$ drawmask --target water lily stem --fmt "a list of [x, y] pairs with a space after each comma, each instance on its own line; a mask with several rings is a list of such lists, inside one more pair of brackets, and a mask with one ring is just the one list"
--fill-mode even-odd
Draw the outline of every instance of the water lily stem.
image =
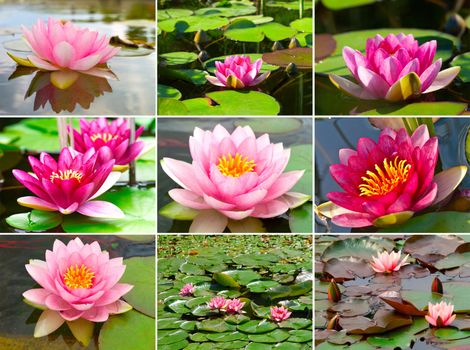
[[301, 19], [303, 18], [304, 6], [304, 0], [299, 0], [299, 18]]
[[[132, 186], [136, 185], [136, 164], [134, 159], [129, 165], [129, 185]], [[133, 144], [135, 141], [135, 135], [136, 129], [135, 122], [135, 118], [131, 117], [129, 122], [130, 126], [130, 144]]]

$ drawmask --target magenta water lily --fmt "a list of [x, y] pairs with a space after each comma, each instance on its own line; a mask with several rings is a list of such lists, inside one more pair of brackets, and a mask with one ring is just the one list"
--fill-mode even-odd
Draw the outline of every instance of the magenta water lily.
[[57, 161], [50, 155], [43, 152], [38, 159], [30, 155], [28, 159], [34, 174], [17, 169], [13, 170], [13, 174], [17, 180], [32, 192], [36, 196], [29, 196], [18, 198], [18, 203], [23, 206], [44, 211], [57, 211], [66, 215], [77, 212], [86, 216], [105, 218], [121, 218], [125, 215], [117, 206], [112, 203], [95, 199], [114, 185], [120, 176], [119, 172], [111, 172], [115, 163], [113, 159], [103, 163], [98, 163], [99, 152], [91, 148], [83, 154], [72, 152], [67, 148], [63, 148]]
[[398, 35], [390, 34], [384, 38], [378, 34], [373, 38], [368, 38], [365, 55], [359, 51], [347, 46], [343, 48], [343, 57], [349, 70], [357, 83], [333, 74], [329, 76], [331, 81], [339, 88], [349, 94], [358, 98], [367, 100], [384, 99], [390, 101], [401, 101], [417, 97], [421, 95], [442, 89], [451, 83], [460, 71], [460, 67], [452, 67], [441, 71], [442, 59], [434, 60], [438, 43], [434, 40], [424, 43], [420, 46], [412, 34], [406, 35], [402, 33]]
[[223, 232], [230, 220], [242, 220], [249, 217], [262, 218], [271, 218], [281, 215], [289, 209], [302, 204], [310, 198], [304, 194], [289, 191], [303, 175], [303, 170], [284, 172], [290, 157], [290, 150], [284, 148], [282, 144], [274, 144], [270, 142], [269, 135], [265, 134], [257, 138], [250, 126], [238, 127], [230, 134], [222, 125], [217, 125], [212, 131], [195, 128], [193, 136], [189, 140], [192, 164], [170, 158], [164, 158], [161, 163], [164, 171], [183, 188], [176, 188], [169, 191], [170, 197], [183, 206], [199, 211], [190, 228], [190, 232]]
[[235, 89], [241, 89], [252, 86], [258, 85], [268, 77], [270, 72], [266, 72], [258, 76], [263, 62], [262, 59], [257, 59], [255, 62], [251, 63], [251, 58], [248, 56], [230, 56], [225, 58], [224, 62], [218, 61], [215, 62], [216, 67], [215, 76], [206, 76], [206, 79], [213, 85]]
[[450, 195], [462, 180], [467, 170], [465, 166], [456, 167], [447, 169], [435, 175], [435, 170], [438, 158], [438, 138], [430, 136], [426, 125], [420, 125], [410, 137], [404, 128], [397, 131], [387, 128], [382, 131], [377, 142], [369, 138], [360, 138], [357, 144], [357, 149], [340, 149], [339, 154], [340, 164], [330, 165], [330, 174], [343, 190], [343, 192], [331, 192], [326, 195], [331, 202], [319, 206], [318, 211], [323, 215], [332, 218], [333, 223], [346, 227], [363, 227], [375, 225], [381, 227], [403, 223], [416, 213], [440, 202]]
[[[99, 152], [101, 162], [105, 162], [114, 159], [116, 166], [125, 166], [137, 158], [144, 148], [144, 142], [140, 141], [130, 142], [130, 135], [131, 133], [128, 120], [121, 118], [109, 121], [105, 118], [99, 118], [89, 121], [85, 119], [80, 119], [80, 129], [78, 130], [68, 127], [73, 130], [73, 140], [75, 150], [83, 153], [92, 148]], [[136, 141], [144, 129], [143, 125], [134, 132]]]
[[31, 31], [24, 26], [22, 30], [26, 41], [35, 55], [29, 55], [26, 59], [17, 58], [10, 54], [10, 55], [17, 63], [38, 68], [42, 70], [50, 71], [65, 70], [88, 72], [97, 65], [105, 63], [119, 52], [120, 48], [114, 47], [109, 44], [109, 38], [105, 35], [100, 36], [98, 32], [90, 30], [86, 28], [80, 28], [68, 21], [66, 22], [50, 18], [47, 22], [40, 19], [33, 25]]
[[43, 310], [35, 328], [34, 337], [40, 337], [45, 336], [53, 332], [66, 322], [73, 333], [83, 334], [83, 328], [93, 328], [95, 322], [106, 322], [110, 315], [123, 313], [133, 308], [120, 298], [126, 294], [134, 287], [130, 284], [118, 283], [126, 268], [121, 257], [110, 259], [108, 252], [102, 251], [98, 241], [86, 245], [77, 237], [66, 245], [59, 240], [55, 240], [52, 251], [47, 249], [45, 256], [47, 261], [32, 260], [26, 265], [26, 269], [32, 278], [39, 284], [40, 288], [30, 289], [22, 294], [27, 302]]

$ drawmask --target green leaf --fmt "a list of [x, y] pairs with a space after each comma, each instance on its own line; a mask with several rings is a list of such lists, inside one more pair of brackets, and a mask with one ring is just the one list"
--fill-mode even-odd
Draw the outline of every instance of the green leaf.
[[158, 22], [158, 28], [166, 32], [172, 32], [176, 30], [177, 32], [184, 33], [196, 32], [200, 30], [208, 31], [220, 28], [228, 24], [229, 20], [225, 18], [217, 16], [189, 16], [185, 17], [173, 18]]
[[264, 34], [256, 24], [249, 20], [245, 19], [238, 19], [240, 20], [233, 21], [225, 30], [224, 34], [227, 38], [235, 41], [250, 42], [261, 42], [264, 38]]
[[279, 256], [272, 254], [243, 254], [234, 257], [233, 260], [235, 263], [246, 266], [265, 266], [272, 265], [273, 262], [277, 262], [280, 259]]
[[229, 342], [239, 340], [244, 340], [248, 339], [247, 335], [237, 331], [232, 331], [234, 332], [213, 333], [211, 333], [207, 334], [207, 339], [212, 341], [215, 342]]
[[157, 89], [157, 94], [158, 98], [170, 98], [178, 100], [181, 99], [182, 95], [178, 90], [170, 86], [167, 86], [162, 84], [158, 84]]
[[312, 203], [309, 202], [301, 206], [290, 211], [289, 216], [289, 226], [292, 233], [312, 233], [312, 222], [313, 218]]
[[268, 289], [272, 287], [278, 286], [280, 284], [276, 281], [270, 280], [258, 280], [248, 283], [246, 286], [251, 292], [256, 293], [263, 293]]
[[278, 323], [279, 328], [283, 328], [296, 329], [296, 330], [305, 328], [311, 325], [312, 321], [308, 319], [300, 318], [290, 318], [288, 319]]
[[290, 191], [304, 193], [302, 194], [312, 195], [313, 191], [312, 190], [313, 185], [312, 182], [313, 176], [311, 164], [312, 164], [312, 146], [307, 144], [303, 144], [301, 145], [294, 145], [290, 147], [291, 153], [290, 159], [285, 171], [300, 170], [305, 170], [304, 174], [296, 184]]
[[155, 317], [155, 258], [154, 256], [147, 257], [134, 257], [123, 260], [126, 267], [125, 273], [119, 282], [124, 283], [128, 283], [134, 286], [130, 292], [123, 296], [124, 299], [137, 310], [152, 317]]
[[204, 320], [197, 324], [197, 329], [199, 330], [211, 332], [215, 332], [220, 333], [229, 331], [233, 331], [237, 328], [235, 326], [227, 323], [221, 318], [217, 318], [219, 319], [208, 319]]
[[273, 115], [277, 115], [280, 111], [280, 106], [276, 100], [269, 95], [255, 91], [238, 91], [227, 90], [207, 93], [205, 98], [198, 98], [183, 100], [182, 102], [186, 107], [191, 115]]
[[180, 101], [174, 99], [166, 98], [159, 98], [157, 102], [158, 102], [158, 115], [187, 115], [190, 113], [188, 108]]
[[45, 231], [53, 228], [59, 226], [62, 222], [62, 215], [57, 212], [49, 212], [36, 210], [32, 210], [31, 212], [12, 215], [6, 218], [6, 222], [11, 226], [28, 232], [35, 231]]
[[[110, 350], [123, 349], [144, 350], [153, 349], [155, 345], [155, 320], [152, 318], [133, 310], [131, 310], [123, 314], [111, 316], [107, 322], [105, 322], [101, 329], [98, 341], [100, 350]], [[165, 339], [175, 339], [171, 336]]]
[[263, 24], [259, 26], [259, 30], [264, 33], [267, 38], [272, 41], [280, 41], [286, 39], [292, 38], [297, 32], [296, 30], [290, 27], [285, 26], [279, 23], [271, 22], [272, 23]]
[[290, 23], [290, 26], [300, 32], [311, 33], [313, 32], [313, 28], [312, 23], [313, 25], [313, 19], [310, 17], [306, 17], [304, 18], [295, 20]]
[[376, 108], [363, 113], [360, 115], [431, 115], [437, 115], [441, 116], [446, 115], [461, 115], [467, 108], [467, 103], [447, 102], [420, 102], [418, 103], [412, 103], [405, 105], [387, 104], [382, 107]]
[[332, 10], [342, 10], [350, 8], [372, 4], [376, 2], [378, 0], [322, 0], [323, 5], [329, 9]]
[[[197, 60], [198, 56], [196, 53], [192, 52], [180, 51], [182, 52], [175, 52], [165, 53], [158, 55], [164, 60], [164, 64], [169, 66], [176, 65], [180, 65], [187, 64], [193, 62]], [[166, 96], [161, 96], [164, 97]]]
[[458, 212], [450, 212], [438, 212], [425, 214], [412, 218], [402, 225], [390, 227], [390, 228], [380, 230], [379, 232], [402, 232], [415, 233], [419, 232], [428, 233], [439, 233], [443, 232], [452, 233], [461, 233], [468, 232], [468, 228], [470, 223], [470, 213]]
[[125, 217], [121, 219], [102, 219], [87, 217], [77, 214], [67, 215], [64, 219], [62, 226], [66, 232], [81, 233], [119, 233], [123, 232], [130, 233], [151, 233], [155, 232], [155, 188], [137, 188], [125, 187], [123, 188], [113, 189], [107, 192], [98, 198], [100, 200], [108, 201], [118, 206], [124, 212]]
[[434, 335], [441, 339], [448, 340], [455, 340], [462, 339], [470, 337], [470, 331], [461, 331], [455, 328], [449, 327], [444, 327], [446, 328], [441, 328], [437, 329], [434, 331]]
[[252, 320], [237, 326], [237, 329], [245, 333], [255, 334], [259, 334], [268, 332], [273, 330], [277, 328], [277, 326], [275, 323], [265, 320]]
[[[251, 334], [248, 336], [249, 340], [254, 341], [252, 342], [267, 343], [272, 343], [274, 344], [279, 343], [289, 338], [289, 334], [286, 330], [276, 329], [272, 331], [267, 333], [261, 334]], [[311, 332], [309, 332], [310, 334], [311, 336]]]
[[176, 220], [193, 220], [198, 213], [198, 211], [187, 207], [185, 207], [178, 203], [173, 201], [163, 207], [159, 210], [159, 214], [168, 218]]
[[293, 330], [289, 331], [289, 336], [288, 341], [297, 343], [301, 343], [310, 342], [312, 339], [312, 332], [309, 330]]
[[239, 269], [241, 270], [234, 270], [224, 271], [223, 273], [230, 276], [241, 285], [246, 285], [251, 282], [255, 280], [257, 280], [262, 277], [256, 272], [252, 270], [243, 270]]
[[214, 273], [213, 276], [214, 280], [221, 285], [233, 288], [240, 288], [240, 286], [233, 277], [226, 273], [222, 272], [218, 273]]
[[451, 62], [450, 65], [453, 66], [460, 66], [461, 70], [458, 76], [462, 79], [462, 81], [466, 83], [470, 82], [470, 53], [465, 53], [455, 57]]
[[185, 17], [193, 15], [193, 11], [186, 9], [175, 8], [171, 8], [169, 9], [159, 9], [157, 15], [157, 17], [158, 21], [167, 19], [172, 18]]
[[409, 326], [403, 327], [398, 329], [391, 332], [388, 332], [382, 335], [372, 336], [367, 339], [367, 342], [372, 345], [381, 348], [400, 348], [405, 349], [409, 347], [412, 341], [417, 337], [414, 335], [428, 328], [429, 326], [426, 320], [422, 317], [418, 317], [413, 319], [413, 323]]
[[329, 245], [324, 251], [321, 257], [321, 261], [327, 261], [334, 258], [351, 257], [356, 257], [368, 261], [371, 257], [384, 250], [391, 251], [396, 245], [391, 241], [384, 238], [363, 236], [365, 237], [353, 238], [348, 238], [336, 241]]

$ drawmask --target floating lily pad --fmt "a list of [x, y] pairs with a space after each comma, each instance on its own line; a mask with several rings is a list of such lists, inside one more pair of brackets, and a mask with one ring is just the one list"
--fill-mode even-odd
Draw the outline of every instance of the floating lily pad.
[[313, 69], [313, 50], [309, 48], [294, 48], [292, 49], [279, 50], [272, 52], [263, 54], [262, 59], [270, 64], [275, 65], [281, 67], [287, 67], [291, 63], [295, 64], [298, 69], [305, 69], [309, 70]]
[[253, 334], [259, 334], [268, 332], [273, 330], [277, 328], [277, 326], [275, 323], [264, 320], [258, 321], [260, 320], [252, 320], [237, 326], [237, 329], [243, 332]]
[[197, 60], [198, 56], [196, 53], [190, 52], [173, 52], [169, 53], [159, 54], [159, 56], [163, 58], [165, 64], [170, 66], [175, 65], [180, 65], [187, 64], [193, 62]]
[[62, 215], [57, 212], [49, 212], [36, 210], [32, 210], [31, 212], [12, 215], [6, 218], [6, 222], [11, 226], [16, 228], [22, 230], [29, 232], [34, 231], [46, 231], [55, 227], [59, 226], [62, 222]]
[[378, 1], [376, 0], [322, 0], [323, 5], [329, 9], [332, 10], [342, 10], [350, 8], [372, 4]]
[[155, 256], [151, 256], [147, 257], [135, 257], [123, 260], [126, 267], [126, 269], [124, 274], [120, 281], [122, 283], [128, 283], [134, 286], [132, 290], [123, 297], [125, 300], [137, 310], [152, 317], [155, 317]]
[[[100, 332], [98, 341], [100, 349], [105, 350], [127, 349], [144, 350], [153, 349], [155, 345], [155, 320], [152, 318], [133, 310], [120, 315], [111, 316], [109, 320], [103, 324]], [[168, 344], [168, 341], [177, 339], [177, 337], [167, 336], [162, 336], [164, 341], [161, 345]], [[164, 335], [173, 334], [177, 332], [186, 332], [182, 331], [168, 331]]]
[[447, 115], [459, 115], [466, 111], [467, 107], [467, 103], [449, 102], [421, 102], [419, 103], [413, 103], [405, 105], [386, 105], [368, 111], [361, 114], [362, 115], [436, 115], [440, 116]]
[[425, 214], [411, 219], [404, 224], [394, 227], [381, 230], [381, 232], [408, 232], [413, 233], [418, 232], [431, 233], [450, 232], [461, 233], [468, 232], [468, 228], [470, 223], [470, 214], [461, 212], [452, 212], [441, 212]]
[[470, 55], [469, 53], [465, 53], [455, 57], [450, 64], [452, 66], [460, 66], [461, 70], [458, 76], [466, 83], [470, 82]]
[[292, 233], [312, 233], [313, 208], [311, 203], [307, 203], [303, 205], [290, 211], [289, 216], [289, 226]]
[[390, 251], [394, 246], [393, 242], [383, 238], [373, 237], [369, 237], [354, 238], [347, 238], [343, 240], [334, 242], [326, 248], [321, 257], [322, 261], [327, 261], [333, 258], [351, 257], [355, 257], [366, 260], [370, 260], [372, 256], [376, 255], [384, 250]]
[[186, 9], [175, 8], [171, 8], [169, 9], [159, 9], [157, 13], [157, 17], [158, 21], [172, 18], [187, 17], [193, 14], [193, 11]]
[[170, 86], [167, 86], [162, 84], [158, 84], [157, 91], [157, 96], [160, 98], [170, 98], [178, 100], [181, 99], [182, 95], [178, 90]]
[[195, 32], [201, 30], [207, 31], [223, 27], [229, 23], [228, 19], [224, 17], [214, 16], [191, 16], [187, 17], [182, 17], [169, 19], [158, 22], [158, 28], [166, 32], [171, 32], [175, 31], [188, 33], [191, 32]]
[[290, 23], [290, 26], [300, 32], [312, 33], [313, 31], [313, 19], [310, 17], [305, 17], [305, 18], [294, 20], [294, 21]]
[[[299, 1], [285, 1], [275, 0], [271, 0], [267, 2], [267, 6], [270, 7], [279, 7], [284, 8], [290, 10], [299, 10]], [[304, 0], [304, 10], [312, 9], [313, 7], [313, 2], [308, 0]]]
[[303, 144], [299, 145], [294, 145], [290, 147], [291, 153], [290, 159], [285, 171], [300, 170], [305, 170], [304, 174], [296, 184], [290, 191], [299, 192], [304, 194], [311, 195], [313, 191], [312, 190], [313, 185], [312, 182], [313, 177], [312, 172], [312, 167], [308, 165], [312, 164], [312, 146], [307, 144]]
[[152, 188], [147, 189], [131, 188], [120, 188], [115, 190], [110, 190], [98, 198], [101, 200], [108, 201], [118, 206], [124, 212], [125, 217], [121, 219], [101, 219], [88, 217], [78, 214], [74, 214], [65, 216], [62, 226], [66, 232], [83, 233], [93, 232], [94, 233], [151, 233], [155, 232], [155, 190]]

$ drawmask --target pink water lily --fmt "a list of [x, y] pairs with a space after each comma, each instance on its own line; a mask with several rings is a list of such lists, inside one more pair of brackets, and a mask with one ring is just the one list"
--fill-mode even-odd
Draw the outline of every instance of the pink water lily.
[[74, 154], [67, 148], [63, 148], [57, 161], [50, 155], [43, 152], [38, 159], [32, 156], [27, 157], [34, 173], [34, 175], [18, 169], [13, 170], [13, 174], [18, 181], [36, 195], [18, 198], [18, 203], [23, 206], [44, 211], [58, 211], [65, 215], [77, 212], [86, 216], [105, 218], [121, 218], [125, 215], [117, 206], [109, 202], [94, 199], [112, 187], [119, 178], [120, 173], [112, 171], [114, 159], [102, 164], [97, 163], [99, 153], [92, 148], [83, 154]]
[[367, 40], [365, 55], [359, 51], [346, 46], [343, 50], [343, 57], [349, 70], [358, 84], [334, 74], [330, 75], [331, 81], [340, 89], [358, 98], [367, 100], [382, 99], [393, 101], [400, 101], [412, 98], [444, 88], [451, 83], [460, 71], [460, 67], [453, 67], [440, 71], [442, 64], [441, 58], [433, 62], [437, 47], [437, 42], [432, 40], [419, 46], [412, 34], [406, 35], [402, 33], [397, 35], [389, 34], [384, 38], [378, 34], [373, 38]]
[[272, 144], [267, 133], [257, 138], [249, 126], [237, 127], [231, 135], [222, 125], [217, 125], [213, 131], [204, 131], [196, 127], [193, 136], [189, 139], [190, 151], [193, 159], [192, 164], [166, 157], [161, 162], [164, 172], [183, 188], [170, 189], [169, 194], [172, 199], [182, 205], [199, 211], [190, 228], [190, 232], [223, 232], [230, 220], [241, 220], [249, 217], [270, 218], [283, 214], [290, 208], [303, 204], [310, 197], [299, 193], [289, 191], [303, 175], [303, 170], [284, 172], [290, 157], [290, 149], [284, 149], [283, 144]]
[[23, 293], [26, 301], [44, 310], [36, 325], [34, 336], [39, 337], [45, 336], [53, 332], [66, 321], [73, 333], [75, 321], [80, 319], [86, 322], [79, 323], [80, 327], [93, 326], [92, 322], [105, 322], [110, 315], [123, 313], [131, 309], [130, 305], [119, 299], [133, 288], [131, 284], [118, 283], [126, 268], [121, 258], [110, 259], [108, 252], [101, 250], [100, 245], [96, 241], [90, 244], [84, 244], [79, 238], [75, 238], [66, 245], [59, 240], [55, 240], [52, 251], [47, 250], [45, 255], [46, 261], [32, 260], [26, 265], [26, 269], [32, 278], [39, 284], [40, 288], [31, 289]]
[[30, 30], [23, 26], [22, 30], [26, 41], [35, 55], [29, 55], [26, 59], [17, 58], [10, 54], [10, 55], [17, 63], [38, 68], [47, 71], [68, 70], [84, 72], [90, 71], [96, 66], [105, 63], [119, 52], [120, 48], [111, 46], [109, 38], [105, 35], [100, 36], [98, 32], [90, 30], [86, 28], [79, 28], [69, 21], [65, 22], [51, 18], [46, 22], [40, 19], [37, 22]]
[[185, 284], [181, 289], [179, 293], [180, 296], [192, 296], [195, 290], [195, 288], [193, 284], [191, 283], [187, 283], [189, 284]]
[[415, 213], [440, 202], [453, 192], [466, 174], [467, 168], [462, 166], [447, 169], [436, 175], [434, 173], [438, 157], [438, 141], [437, 137], [430, 138], [427, 127], [421, 124], [410, 137], [403, 127], [397, 132], [386, 127], [381, 133], [377, 142], [369, 138], [360, 138], [357, 144], [357, 150], [349, 149], [340, 149], [339, 154], [340, 164], [330, 165], [330, 173], [333, 178], [345, 192], [331, 192], [326, 195], [330, 201], [319, 206], [318, 211], [321, 215], [332, 218], [334, 224], [346, 227], [385, 226], [402, 223], [412, 217]]
[[215, 77], [207, 75], [206, 78], [211, 84], [234, 89], [242, 89], [246, 87], [257, 85], [268, 78], [270, 71], [266, 72], [258, 76], [263, 62], [262, 59], [257, 59], [255, 62], [251, 63], [251, 58], [248, 56], [239, 56], [229, 56], [225, 58], [224, 62], [219, 61], [215, 61], [216, 68]]
[[[82, 153], [93, 147], [96, 151], [100, 150], [100, 162], [106, 162], [114, 158], [115, 165], [124, 166], [135, 160], [142, 151], [144, 147], [144, 142], [140, 141], [130, 142], [130, 133], [129, 121], [123, 118], [119, 118], [109, 121], [105, 118], [99, 118], [90, 121], [86, 119], [80, 119], [80, 129], [78, 130], [68, 127], [73, 130], [74, 149]], [[141, 126], [136, 130], [135, 135], [136, 140], [142, 133], [145, 127]]]
[[242, 302], [238, 299], [230, 299], [232, 300], [228, 300], [225, 305], [224, 308], [227, 313], [239, 313], [244, 306], [246, 302]]
[[372, 257], [371, 266], [374, 271], [380, 273], [391, 273], [395, 271], [399, 271], [401, 267], [408, 264], [406, 261], [409, 255], [407, 255], [401, 260], [401, 251], [397, 252], [392, 251], [391, 253], [385, 252], [379, 253], [377, 257]]
[[284, 306], [280, 306], [280, 307], [275, 306], [270, 308], [270, 315], [271, 319], [278, 322], [283, 321], [289, 318], [292, 313], [286, 308]]
[[211, 309], [215, 309], [222, 310], [225, 306], [228, 300], [227, 300], [223, 297], [219, 296], [211, 299], [207, 304], [207, 306]]
[[436, 304], [428, 303], [428, 313], [425, 317], [428, 323], [435, 327], [445, 327], [451, 325], [455, 319], [457, 315], [453, 314], [454, 307], [451, 303], [447, 303], [444, 301], [440, 301], [442, 302]]

